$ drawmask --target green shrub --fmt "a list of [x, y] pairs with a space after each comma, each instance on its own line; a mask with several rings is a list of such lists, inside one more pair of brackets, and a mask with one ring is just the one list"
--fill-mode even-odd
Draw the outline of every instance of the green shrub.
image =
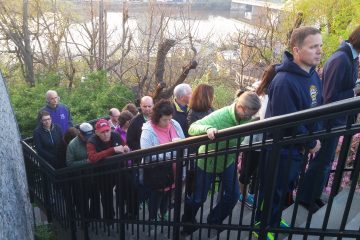
[[55, 235], [51, 226], [52, 225], [40, 225], [35, 227], [35, 239], [38, 240], [53, 240], [55, 239]]
[[130, 89], [123, 85], [117, 84], [110, 84], [107, 80], [106, 72], [100, 71], [88, 74], [84, 82], [77, 81], [73, 89], [69, 89], [64, 86], [55, 87], [54, 82], [58, 80], [56, 75], [51, 74], [50, 78], [42, 77], [45, 79], [51, 79], [53, 80], [39, 82], [35, 87], [30, 87], [25, 84], [13, 84], [9, 86], [9, 92], [22, 137], [27, 137], [32, 136], [33, 131], [36, 126], [36, 119], [38, 111], [45, 105], [45, 92], [50, 89], [56, 90], [61, 98], [61, 102], [69, 107], [73, 117], [73, 122], [76, 124], [85, 121], [98, 118], [107, 115], [109, 108], [114, 107], [121, 108], [129, 102], [134, 100], [134, 94]]

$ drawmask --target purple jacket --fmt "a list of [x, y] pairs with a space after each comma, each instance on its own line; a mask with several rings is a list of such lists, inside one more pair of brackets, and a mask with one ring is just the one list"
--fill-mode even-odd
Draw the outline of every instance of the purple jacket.
[[123, 130], [119, 125], [118, 127], [116, 127], [114, 131], [118, 133], [120, 136], [122, 140], [125, 144], [127, 144], [126, 142], [127, 132]]
[[52, 123], [58, 124], [61, 128], [63, 136], [64, 135], [68, 128], [72, 127], [73, 126], [71, 113], [70, 112], [67, 106], [66, 106], [62, 104], [58, 104], [56, 108], [52, 108], [47, 105], [40, 110], [41, 111], [45, 110], [45, 111], [49, 112], [52, 119]]

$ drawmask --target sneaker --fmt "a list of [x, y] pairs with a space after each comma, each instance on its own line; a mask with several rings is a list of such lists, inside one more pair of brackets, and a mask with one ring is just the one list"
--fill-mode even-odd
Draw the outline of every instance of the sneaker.
[[289, 228], [290, 227], [287, 222], [283, 219], [281, 219], [280, 224], [280, 228]]
[[315, 204], [320, 208], [321, 208], [326, 204], [320, 199], [315, 199]]
[[[268, 231], [266, 240], [275, 240], [274, 234], [270, 232], [269, 233]], [[259, 235], [257, 231], [253, 231], [252, 234], [254, 238], [259, 239]]]
[[[245, 200], [245, 204], [248, 208], [252, 209], [254, 205], [254, 194], [252, 194], [248, 193], [246, 198]], [[243, 194], [240, 194], [239, 201], [241, 204], [243, 200]]]
[[310, 214], [313, 214], [321, 208], [315, 203], [311, 204], [301, 201], [299, 201], [299, 204], [309, 211]]
[[[270, 232], [269, 233], [268, 231], [266, 240], [275, 240], [274, 234]], [[252, 232], [252, 234], [254, 238], [259, 239], [259, 234], [256, 230]], [[260, 222], [256, 222], [258, 223], [255, 223], [254, 227], [256, 228], [256, 227], [258, 228], [260, 224]]]

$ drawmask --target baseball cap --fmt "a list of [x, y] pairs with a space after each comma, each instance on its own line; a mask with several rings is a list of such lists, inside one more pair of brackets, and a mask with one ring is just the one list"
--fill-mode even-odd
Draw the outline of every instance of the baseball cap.
[[103, 132], [111, 129], [111, 128], [108, 121], [105, 119], [99, 119], [96, 123], [95, 127], [96, 131], [101, 132]]
[[92, 125], [86, 122], [85, 122], [81, 124], [80, 123], [79, 129], [81, 133], [84, 137], [86, 140], [90, 138], [91, 137], [93, 133], [93, 129]]

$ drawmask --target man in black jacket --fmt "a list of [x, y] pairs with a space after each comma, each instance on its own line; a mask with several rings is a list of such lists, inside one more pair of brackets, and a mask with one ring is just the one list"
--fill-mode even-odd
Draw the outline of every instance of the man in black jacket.
[[[351, 34], [348, 41], [344, 41], [336, 52], [332, 54], [325, 64], [323, 72], [323, 98], [324, 104], [326, 104], [354, 97], [360, 93], [360, 85], [355, 85], [358, 75], [358, 67], [359, 61], [358, 57], [360, 52], [360, 26], [358, 26]], [[313, 213], [324, 205], [320, 198], [324, 187], [330, 173], [330, 169], [335, 156], [335, 153], [339, 138], [338, 135], [334, 137], [326, 138], [321, 141], [322, 146], [318, 154], [309, 164], [304, 181], [299, 190], [299, 202]], [[351, 120], [352, 116], [345, 116], [340, 118], [332, 119], [325, 123], [325, 128], [332, 128], [346, 125], [346, 120]]]
[[140, 139], [143, 125], [151, 115], [153, 106], [153, 99], [149, 96], [144, 96], [143, 98], [142, 96], [140, 103], [141, 113], [140, 113], [135, 117], [131, 120], [127, 133], [126, 141], [129, 147], [132, 151], [140, 149]]

